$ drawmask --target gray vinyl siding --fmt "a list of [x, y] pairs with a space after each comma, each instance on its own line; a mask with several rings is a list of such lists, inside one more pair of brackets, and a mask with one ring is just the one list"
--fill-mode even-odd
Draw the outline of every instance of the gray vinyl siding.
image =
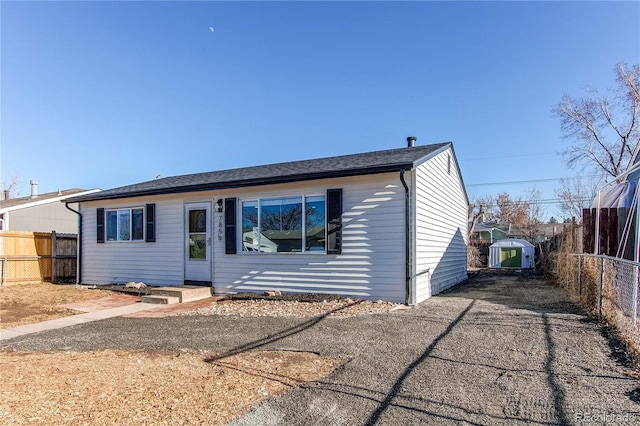
[[[8, 229], [15, 231], [48, 232], [55, 231], [59, 233], [78, 233], [78, 216], [74, 213], [66, 208], [64, 203], [57, 201], [49, 203], [15, 210], [7, 213], [9, 220], [9, 225]], [[71, 204], [70, 207], [76, 209], [77, 205]]]
[[[322, 195], [330, 188], [343, 188], [343, 213], [342, 254], [332, 255], [313, 253], [242, 253], [240, 246], [236, 255], [225, 254], [224, 227], [224, 213], [212, 212], [212, 240], [213, 248], [212, 277], [215, 293], [260, 292], [276, 289], [290, 293], [317, 293], [336, 294], [374, 300], [405, 302], [404, 191], [397, 173], [384, 174], [315, 181], [173, 195], [87, 202], [82, 203], [83, 231], [82, 282], [88, 284], [124, 283], [130, 281], [143, 282], [153, 285], [180, 285], [184, 283], [184, 202], [214, 201], [222, 198], [235, 197], [238, 201], [238, 223], [240, 228], [241, 201], [292, 195]], [[156, 242], [114, 242], [96, 243], [96, 208], [142, 207], [147, 203], [156, 203]]]
[[[309, 195], [324, 194], [327, 188], [343, 188], [343, 210], [342, 255], [332, 255], [309, 253], [282, 254], [268, 253], [244, 253], [240, 251], [235, 255], [225, 255], [223, 243], [215, 246], [215, 293], [220, 294], [240, 292], [260, 292], [275, 289], [291, 293], [317, 293], [336, 294], [374, 300], [380, 299], [398, 302], [404, 302], [404, 192], [397, 174], [387, 174], [338, 179], [328, 179], [305, 183], [278, 185], [241, 189], [225, 193], [224, 197], [238, 197], [239, 211], [242, 200], [301, 194]], [[215, 213], [216, 221], [221, 213]]]
[[[184, 281], [183, 199], [178, 196], [164, 196], [101, 201], [82, 203], [81, 208], [83, 219], [81, 276], [83, 284], [97, 284], [126, 283], [130, 281], [141, 282], [152, 285], [182, 285]], [[102, 207], [106, 209], [132, 207], [143, 207], [147, 203], [156, 203], [156, 242], [150, 243], [142, 241], [110, 242], [96, 243], [96, 209]]]
[[467, 200], [459, 170], [452, 150], [448, 148], [421, 165], [416, 170], [415, 224], [416, 232], [415, 252], [414, 257], [415, 261], [416, 301], [418, 303], [466, 279], [467, 251]]

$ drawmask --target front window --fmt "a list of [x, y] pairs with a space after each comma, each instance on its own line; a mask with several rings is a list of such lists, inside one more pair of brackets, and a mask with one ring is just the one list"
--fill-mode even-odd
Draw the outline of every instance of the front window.
[[305, 251], [316, 251], [325, 252], [325, 229], [326, 225], [325, 198], [324, 196], [313, 196], [311, 197], [306, 197], [305, 215], [306, 219], [306, 233], [305, 231], [306, 238]]
[[140, 241], [144, 239], [144, 212], [143, 208], [125, 208], [127, 209], [106, 210], [106, 227], [107, 241]]
[[316, 252], [325, 252], [325, 196], [293, 196], [246, 201], [242, 201], [242, 250], [246, 252], [283, 253]]

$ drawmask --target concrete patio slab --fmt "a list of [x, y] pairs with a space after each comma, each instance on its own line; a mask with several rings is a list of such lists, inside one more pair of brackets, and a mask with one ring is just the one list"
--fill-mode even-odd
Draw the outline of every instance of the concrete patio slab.
[[150, 310], [146, 310], [124, 315], [124, 317], [147, 318], [157, 318], [169, 316], [201, 308], [205, 308], [225, 298], [222, 296], [212, 296], [210, 297], [189, 302], [167, 305], [156, 305], [160, 309]]
[[61, 307], [82, 312], [92, 312], [106, 309], [134, 304], [140, 301], [140, 297], [135, 295], [125, 294], [117, 294], [101, 298], [60, 305]]

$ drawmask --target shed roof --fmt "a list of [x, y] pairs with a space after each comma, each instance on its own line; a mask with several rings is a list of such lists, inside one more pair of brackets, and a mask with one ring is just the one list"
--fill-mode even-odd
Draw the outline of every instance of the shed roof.
[[490, 247], [519, 247], [523, 248], [528, 247], [534, 247], [533, 244], [532, 244], [525, 240], [519, 239], [503, 239], [491, 245]]
[[167, 177], [111, 189], [88, 195], [75, 197], [69, 201], [86, 201], [199, 191], [253, 186], [311, 180], [316, 179], [352, 176], [398, 171], [402, 169], [410, 169], [420, 164], [439, 151], [452, 146], [451, 142], [369, 152], [365, 153], [330, 157], [308, 160], [288, 162], [266, 165]]
[[475, 232], [488, 231], [497, 230], [507, 235], [511, 227], [510, 223], [501, 223], [491, 222], [493, 223], [484, 222], [477, 223], [474, 229]]

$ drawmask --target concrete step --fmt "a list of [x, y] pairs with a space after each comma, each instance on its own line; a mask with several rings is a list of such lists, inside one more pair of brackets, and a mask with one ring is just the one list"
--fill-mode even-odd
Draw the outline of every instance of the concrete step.
[[142, 303], [165, 304], [175, 304], [180, 303], [179, 298], [174, 296], [156, 295], [145, 295], [140, 298]]
[[207, 298], [212, 296], [212, 287], [198, 286], [177, 286], [175, 287], [171, 287], [147, 288], [151, 293], [153, 295], [162, 296], [178, 297], [179, 303], [183, 303], [196, 300]]

